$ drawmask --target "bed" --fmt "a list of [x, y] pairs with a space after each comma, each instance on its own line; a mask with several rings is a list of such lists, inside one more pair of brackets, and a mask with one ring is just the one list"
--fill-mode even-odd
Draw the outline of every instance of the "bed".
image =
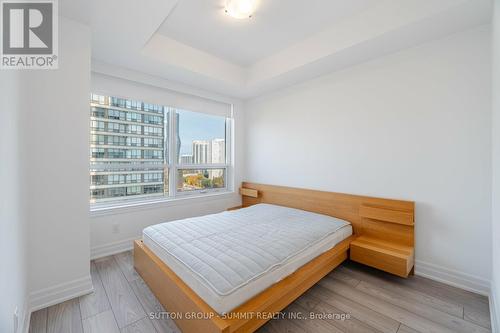
[[332, 217], [281, 206], [266, 204], [258, 204], [247, 208], [155, 225], [147, 228], [143, 232], [143, 243], [198, 295], [220, 315], [226, 314], [266, 289], [289, 275], [305, 264], [352, 235], [352, 228], [349, 222]]
[[144, 229], [143, 238], [135, 242], [134, 266], [164, 307], [172, 314], [176, 323], [183, 332], [253, 332], [292, 302], [347, 258], [350, 242], [363, 231], [363, 219], [359, 214], [359, 207], [364, 204], [382, 204], [386, 207], [398, 208], [406, 202], [335, 193], [288, 188], [276, 186], [242, 183], [242, 208], [221, 213], [155, 225]]

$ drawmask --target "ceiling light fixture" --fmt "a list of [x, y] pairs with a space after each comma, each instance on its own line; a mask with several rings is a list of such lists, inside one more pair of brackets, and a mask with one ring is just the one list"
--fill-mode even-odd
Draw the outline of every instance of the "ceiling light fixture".
[[239, 19], [251, 18], [256, 6], [256, 0], [226, 0], [225, 12], [232, 17]]

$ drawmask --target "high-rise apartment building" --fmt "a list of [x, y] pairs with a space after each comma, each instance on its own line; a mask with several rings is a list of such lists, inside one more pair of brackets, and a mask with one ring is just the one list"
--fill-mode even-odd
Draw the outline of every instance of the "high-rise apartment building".
[[192, 145], [193, 159], [193, 164], [206, 164], [211, 163], [211, 145], [210, 141], [204, 140], [194, 140]]
[[181, 155], [181, 164], [192, 164], [193, 162], [193, 155], [187, 154], [183, 154], [185, 155]]
[[214, 139], [212, 140], [197, 140], [193, 141], [193, 148], [192, 163], [197, 164], [224, 164], [226, 161], [225, 152], [226, 148], [224, 139]]
[[90, 171], [91, 181], [90, 192], [91, 202], [107, 201], [130, 197], [146, 197], [158, 195], [163, 195], [169, 189], [164, 183], [164, 173], [165, 121], [166, 107], [154, 104], [149, 104], [137, 101], [91, 94], [91, 116]]
[[226, 161], [225, 153], [226, 149], [225, 144], [226, 146], [225, 140], [223, 139], [215, 139], [211, 141], [211, 163], [218, 164], [224, 164]]

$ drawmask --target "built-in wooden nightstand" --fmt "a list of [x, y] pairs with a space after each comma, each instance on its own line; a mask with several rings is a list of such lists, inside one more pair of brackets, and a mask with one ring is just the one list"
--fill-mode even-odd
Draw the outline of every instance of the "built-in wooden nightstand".
[[351, 242], [350, 247], [350, 259], [354, 261], [403, 277], [406, 277], [413, 272], [414, 262], [414, 207], [412, 206], [399, 209], [389, 209], [385, 207], [365, 204], [360, 206], [359, 214], [362, 219], [363, 226], [361, 235]]
[[386, 242], [382, 240], [363, 236], [361, 236], [351, 242], [350, 249], [350, 256], [351, 260], [365, 264], [402, 277], [407, 277], [410, 273], [414, 264], [414, 248], [412, 247], [394, 243]]

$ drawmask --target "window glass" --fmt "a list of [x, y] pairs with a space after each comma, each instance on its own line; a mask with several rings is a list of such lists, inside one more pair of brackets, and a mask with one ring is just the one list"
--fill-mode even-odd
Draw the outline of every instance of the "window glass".
[[[143, 102], [92, 94], [90, 112], [91, 119], [90, 160], [90, 174], [91, 180], [90, 189], [91, 203], [114, 201], [129, 198], [145, 198], [168, 195], [168, 170], [164, 158], [167, 148], [162, 145], [165, 141], [163, 128], [168, 128], [168, 109], [162, 106], [150, 104], [147, 109], [143, 109]], [[142, 131], [146, 125], [156, 127], [153, 131]], [[154, 120], [154, 125], [150, 125], [143, 119]], [[154, 147], [148, 149], [150, 141]]]
[[177, 110], [177, 123], [178, 133], [177, 137], [178, 161], [179, 164], [226, 164], [226, 118], [222, 117], [193, 112], [181, 110]]
[[199, 190], [216, 189], [225, 188], [225, 169], [179, 169], [177, 173], [178, 181], [177, 191], [182, 192]]

